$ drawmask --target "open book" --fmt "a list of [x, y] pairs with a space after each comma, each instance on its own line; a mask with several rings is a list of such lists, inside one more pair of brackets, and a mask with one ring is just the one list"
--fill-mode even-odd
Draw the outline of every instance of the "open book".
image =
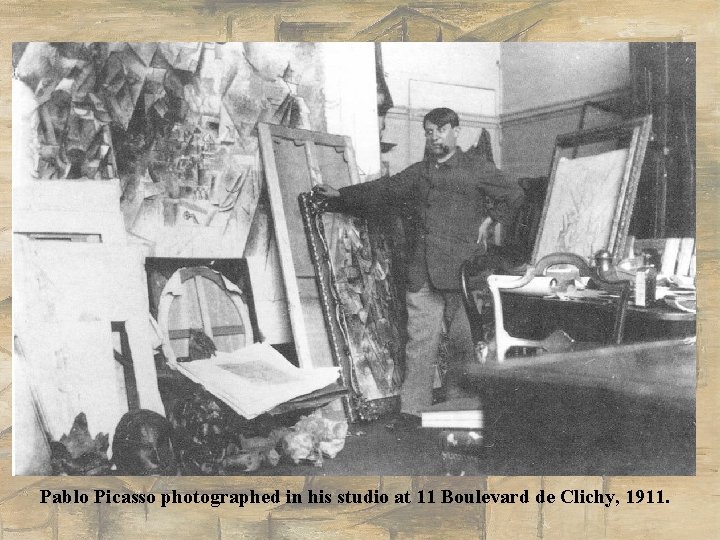
[[230, 353], [218, 351], [212, 359], [175, 363], [171, 366], [193, 381], [203, 386], [209, 392], [226, 403], [236, 412], [247, 419], [252, 419], [265, 412], [270, 412], [276, 407], [297, 400], [296, 405], [311, 405], [321, 396], [313, 393], [323, 390], [322, 394], [333, 397], [343, 393], [333, 386], [339, 378], [339, 367], [326, 367], [310, 369], [301, 369], [294, 366], [268, 344], [264, 343], [257, 343]]

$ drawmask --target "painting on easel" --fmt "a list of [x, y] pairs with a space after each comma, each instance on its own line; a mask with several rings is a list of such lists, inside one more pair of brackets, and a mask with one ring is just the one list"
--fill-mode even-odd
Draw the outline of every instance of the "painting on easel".
[[617, 263], [623, 256], [646, 147], [650, 136], [651, 116], [643, 116], [614, 125], [557, 136], [548, 189], [532, 258], [534, 263], [546, 255], [556, 252], [576, 253], [590, 262], [599, 250], [608, 250]]

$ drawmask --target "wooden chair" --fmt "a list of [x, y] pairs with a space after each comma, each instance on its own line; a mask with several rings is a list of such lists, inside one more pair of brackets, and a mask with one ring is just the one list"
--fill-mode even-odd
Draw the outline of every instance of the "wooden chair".
[[[523, 199], [516, 211], [510, 226], [495, 231], [494, 245], [488, 245], [488, 254], [481, 260], [482, 268], [478, 268], [475, 262], [468, 261], [461, 266], [461, 285], [464, 304], [470, 323], [473, 340], [475, 344], [485, 340], [487, 334], [492, 325], [489, 291], [482, 275], [486, 276], [492, 273], [507, 273], [514, 267], [530, 260], [541, 217], [548, 184], [548, 177], [529, 177], [519, 179], [518, 183], [523, 191]], [[485, 303], [485, 310], [477, 307]]]

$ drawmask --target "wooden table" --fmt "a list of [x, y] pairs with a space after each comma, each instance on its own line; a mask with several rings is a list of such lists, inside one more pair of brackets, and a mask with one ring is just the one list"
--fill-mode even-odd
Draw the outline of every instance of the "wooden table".
[[468, 366], [467, 371], [469, 379], [492, 377], [605, 389], [636, 398], [643, 398], [679, 409], [695, 411], [696, 352], [695, 339], [688, 338], [657, 341], [651, 341], [580, 349], [575, 351], [526, 357], [507, 358], [503, 363], [493, 360]]

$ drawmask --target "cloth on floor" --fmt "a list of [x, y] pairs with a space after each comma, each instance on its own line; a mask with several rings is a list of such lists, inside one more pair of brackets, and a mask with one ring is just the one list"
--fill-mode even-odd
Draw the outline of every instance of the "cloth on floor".
[[267, 343], [258, 343], [230, 353], [220, 351], [211, 359], [177, 363], [172, 366], [192, 381], [202, 385], [208, 391], [224, 402], [240, 415], [247, 419], [252, 419], [280, 404], [292, 399], [323, 388], [335, 382], [339, 376], [339, 368], [333, 367], [302, 369], [295, 367]]

